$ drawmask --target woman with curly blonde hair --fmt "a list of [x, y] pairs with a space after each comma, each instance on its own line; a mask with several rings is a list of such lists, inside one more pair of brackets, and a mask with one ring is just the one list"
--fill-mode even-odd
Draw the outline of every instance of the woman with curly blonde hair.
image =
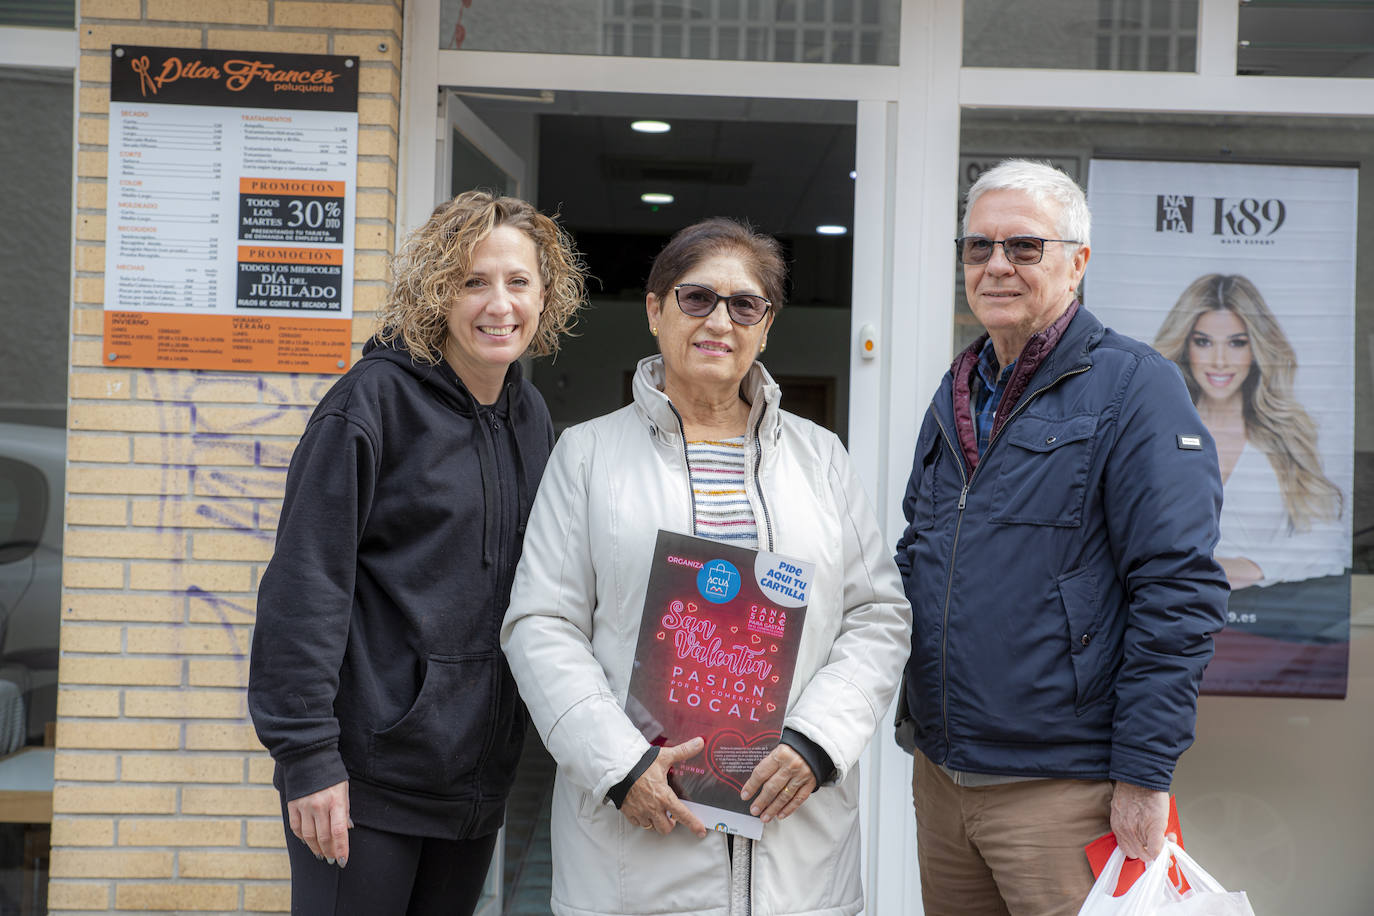
[[361, 358], [328, 392], [315, 410], [292, 458], [274, 554], [261, 580], [250, 670], [249, 706], [258, 735], [275, 760], [291, 865], [293, 913], [423, 914], [472, 912], [479, 898], [523, 742], [525, 714], [497, 640], [530, 508], [554, 440], [548, 409], [517, 363], [523, 353], [552, 354], [585, 300], [579, 255], [558, 224], [521, 200], [471, 190], [442, 205], [408, 238], [393, 263], [394, 285]]
[[1342, 492], [1325, 474], [1317, 447], [1317, 425], [1293, 395], [1296, 355], [1277, 320], [1252, 282], [1243, 276], [1214, 273], [1200, 277], [1187, 288], [1167, 316], [1154, 342], [1155, 349], [1178, 364], [1202, 419], [1216, 442], [1225, 492], [1216, 556], [1234, 589], [1341, 573], [1344, 565], [1326, 548], [1330, 538], [1318, 539], [1311, 536], [1331, 529], [1341, 514]]

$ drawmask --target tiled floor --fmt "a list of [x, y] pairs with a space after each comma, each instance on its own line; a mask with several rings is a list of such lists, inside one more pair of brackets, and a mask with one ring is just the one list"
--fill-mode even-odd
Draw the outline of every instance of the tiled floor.
[[514, 787], [508, 802], [504, 856], [503, 916], [548, 916], [551, 891], [550, 805], [556, 766], [531, 726], [528, 732]]

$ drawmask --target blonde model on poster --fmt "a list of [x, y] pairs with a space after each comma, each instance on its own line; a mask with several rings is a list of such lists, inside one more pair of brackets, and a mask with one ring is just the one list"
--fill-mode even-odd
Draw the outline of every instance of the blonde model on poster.
[[1216, 442], [1225, 492], [1220, 524], [1221, 537], [1214, 553], [1234, 589], [1340, 574], [1345, 568], [1343, 534], [1338, 524], [1342, 506], [1342, 492], [1325, 474], [1317, 447], [1317, 425], [1293, 395], [1296, 356], [1281, 326], [1253, 283], [1243, 276], [1214, 273], [1199, 277], [1186, 289], [1164, 320], [1153, 346], [1179, 366], [1202, 419]]

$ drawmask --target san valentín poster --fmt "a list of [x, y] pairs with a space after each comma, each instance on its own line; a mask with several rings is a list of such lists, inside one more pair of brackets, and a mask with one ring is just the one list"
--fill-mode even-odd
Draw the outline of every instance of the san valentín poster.
[[653, 745], [672, 746], [699, 736], [705, 740], [704, 752], [674, 767], [669, 777], [676, 792], [708, 827], [758, 839], [764, 824], [748, 812], [749, 804], [739, 794], [754, 768], [779, 742], [804, 622], [813, 563], [705, 539], [661, 530], [657, 539], [627, 702], [627, 713]]

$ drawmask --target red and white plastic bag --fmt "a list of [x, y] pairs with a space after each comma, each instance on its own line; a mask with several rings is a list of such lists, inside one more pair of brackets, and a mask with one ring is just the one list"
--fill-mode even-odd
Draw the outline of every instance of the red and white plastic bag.
[[[1121, 870], [1127, 859], [1119, 848], [1113, 851], [1079, 912], [1079, 916], [1255, 916], [1244, 891], [1228, 892], [1176, 843], [1167, 840], [1164, 849], [1123, 895], [1114, 896]], [[1172, 867], [1181, 879], [1176, 885], [1169, 875]]]

